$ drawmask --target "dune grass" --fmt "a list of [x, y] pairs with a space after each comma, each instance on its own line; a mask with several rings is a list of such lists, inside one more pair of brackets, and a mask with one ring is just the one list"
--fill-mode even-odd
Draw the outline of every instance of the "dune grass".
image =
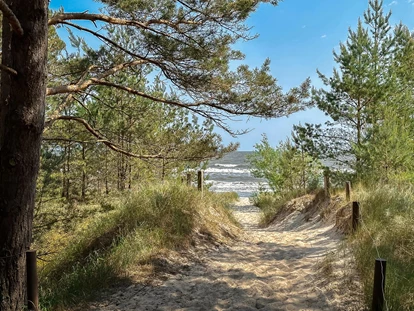
[[[361, 210], [361, 223], [357, 232], [349, 236], [346, 243], [355, 257], [356, 268], [363, 287], [366, 307], [370, 309], [372, 302], [373, 280], [375, 258], [383, 258], [387, 260], [386, 283], [385, 295], [386, 299], [386, 311], [414, 311], [414, 188], [409, 186], [401, 187], [389, 185], [381, 185], [371, 189], [357, 184], [352, 191], [352, 200], [359, 201]], [[282, 198], [276, 197], [271, 194], [260, 194], [254, 198], [254, 204], [263, 211], [262, 224], [266, 225], [284, 205], [291, 197]], [[343, 189], [336, 189], [332, 195], [340, 195], [345, 201], [345, 194]]]
[[275, 216], [282, 208], [287, 202], [295, 198], [302, 196], [304, 193], [300, 191], [295, 191], [287, 193], [283, 196], [277, 195], [271, 192], [260, 192], [255, 194], [252, 198], [252, 204], [260, 208], [261, 212], [260, 225], [263, 226], [267, 226], [273, 220]]
[[387, 310], [394, 310], [403, 311], [414, 310], [414, 193], [412, 187], [402, 188], [387, 186], [383, 186], [368, 190], [360, 188], [356, 192], [355, 198], [360, 201], [362, 222], [360, 228], [350, 239], [351, 246], [354, 253], [364, 289], [367, 307], [372, 304], [373, 275], [375, 258], [381, 257], [387, 260], [386, 283], [386, 289], [385, 294], [387, 302]]
[[[194, 233], [198, 231], [207, 232], [219, 240], [223, 232], [235, 228], [228, 206], [238, 196], [233, 194], [215, 194], [207, 192], [201, 198], [201, 193], [191, 188], [177, 184], [167, 183], [159, 185], [151, 185], [145, 186], [130, 194], [126, 194], [124, 200], [119, 200], [106, 212], [89, 217], [72, 228], [73, 232], [63, 234], [59, 231], [50, 230], [42, 240], [46, 249], [48, 245], [56, 245], [55, 252], [48, 256], [46, 263], [41, 262], [40, 277], [42, 310], [61, 310], [65, 308], [90, 299], [103, 289], [129, 276], [129, 270], [138, 270], [137, 266], [151, 264], [151, 260], [171, 249], [183, 249], [191, 245]], [[53, 243], [57, 239], [60, 243]]]

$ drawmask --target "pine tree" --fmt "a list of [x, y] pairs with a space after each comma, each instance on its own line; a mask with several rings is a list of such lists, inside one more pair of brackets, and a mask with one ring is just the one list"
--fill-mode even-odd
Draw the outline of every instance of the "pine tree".
[[340, 44], [340, 48], [338, 53], [334, 51], [334, 59], [339, 67], [334, 69], [332, 77], [327, 77], [318, 71], [319, 76], [326, 88], [313, 91], [313, 103], [328, 116], [332, 119], [323, 126], [307, 124], [295, 126], [296, 135], [306, 143], [307, 150], [313, 154], [325, 159], [334, 160], [336, 165], [351, 169], [360, 175], [368, 168], [369, 159], [360, 152], [373, 136], [372, 128], [381, 123], [385, 116], [385, 108], [390, 102], [390, 96], [397, 93], [402, 87], [396, 73], [401, 61], [402, 51], [411, 39], [408, 33], [403, 25], [397, 25], [393, 31], [389, 21], [391, 13], [383, 14], [382, 1], [376, 0], [370, 0], [368, 8], [364, 15], [364, 21], [359, 20], [356, 31], [349, 29], [347, 42]]

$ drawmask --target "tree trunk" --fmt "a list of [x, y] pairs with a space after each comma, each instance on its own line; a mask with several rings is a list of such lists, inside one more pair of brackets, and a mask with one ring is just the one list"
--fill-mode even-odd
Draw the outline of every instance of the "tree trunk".
[[161, 179], [164, 183], [165, 175], [165, 160], [166, 159], [162, 158], [162, 168], [161, 175]]
[[106, 147], [105, 148], [105, 194], [108, 195], [109, 193], [108, 176], [108, 154], [107, 156], [108, 151]]
[[81, 197], [82, 201], [84, 201], [86, 196], [86, 164], [85, 149], [85, 145], [83, 144], [81, 145], [82, 149], [82, 178], [81, 193]]
[[131, 189], [132, 187], [132, 164], [130, 159], [129, 158], [128, 173], [129, 171], [128, 177], [129, 175], [128, 180], [128, 189]]
[[[128, 173], [128, 189], [130, 190], [132, 187], [132, 160], [129, 156], [127, 159]], [[131, 149], [132, 135], [133, 134], [129, 133], [127, 143], [127, 149], [130, 153], [132, 151]], [[132, 119], [129, 120], [130, 126], [131, 127], [132, 125]]]
[[47, 25], [48, 1], [44, 0], [5, 0], [20, 22], [24, 31], [24, 36], [19, 36], [12, 31], [7, 19], [3, 17], [2, 34], [2, 63], [16, 70], [18, 75], [10, 75], [3, 70], [1, 76], [0, 115], [0, 296], [0, 311], [19, 311], [23, 309], [25, 297], [25, 251], [30, 247], [36, 182], [39, 165], [41, 138], [44, 124], [46, 77], [47, 43]]
[[70, 199], [70, 186], [71, 180], [70, 176], [71, 172], [70, 164], [71, 156], [71, 143], [69, 143], [67, 148], [66, 161], [66, 179], [64, 193], [65, 193], [64, 197], [68, 200]]
[[[66, 162], [64, 159], [63, 163], [62, 178], [62, 186], [61, 197], [63, 198], [65, 197], [66, 183], [67, 176], [66, 171]], [[67, 151], [67, 147], [65, 144], [64, 151], [64, 157], [66, 157]]]

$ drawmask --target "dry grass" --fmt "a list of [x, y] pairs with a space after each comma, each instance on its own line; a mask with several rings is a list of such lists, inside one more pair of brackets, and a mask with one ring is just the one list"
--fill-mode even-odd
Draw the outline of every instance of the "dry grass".
[[165, 183], [161, 185], [146, 186], [128, 195], [105, 212], [97, 213], [71, 227], [72, 232], [64, 232], [60, 226], [47, 232], [38, 240], [38, 248], [53, 252], [46, 257], [47, 262], [41, 263], [40, 279], [41, 291], [41, 303], [44, 310], [59, 310], [89, 299], [104, 288], [131, 276], [133, 272], [140, 274], [140, 266], [149, 271], [154, 271], [147, 266], [156, 263], [159, 257], [166, 254], [171, 250], [177, 251], [186, 249], [196, 244], [200, 237], [206, 238], [204, 242], [225, 241], [238, 232], [227, 206], [238, 197], [233, 194], [215, 194], [207, 192], [202, 198], [200, 192], [182, 185]]
[[[362, 222], [357, 232], [349, 236], [346, 247], [350, 249], [355, 261], [352, 266], [358, 273], [364, 291], [365, 303], [368, 309], [372, 302], [373, 274], [375, 259], [381, 257], [387, 260], [386, 292], [387, 310], [408, 311], [414, 311], [414, 190], [410, 187], [395, 187], [388, 185], [382, 185], [372, 189], [367, 189], [359, 185], [354, 187], [351, 199], [360, 202]], [[329, 221], [335, 220], [337, 229], [344, 233], [350, 234], [351, 205], [345, 201], [345, 195], [343, 190], [337, 190], [331, 193], [331, 198], [312, 202], [309, 199], [309, 206], [299, 210], [313, 214], [313, 208], [323, 218]], [[278, 213], [282, 218], [286, 209], [296, 201], [293, 208], [297, 209], [299, 205], [303, 204], [296, 199], [289, 202], [284, 201], [272, 200], [266, 197], [264, 201], [260, 199], [258, 204], [264, 212], [263, 222], [270, 222]], [[322, 275], [329, 276], [332, 272], [332, 257], [330, 254], [321, 264], [320, 270]], [[347, 272], [352, 276], [356, 274]]]
[[386, 297], [388, 310], [394, 310], [405, 311], [414, 310], [414, 196], [411, 188], [399, 188], [388, 186], [382, 186], [375, 189], [369, 190], [360, 188], [356, 193], [356, 199], [360, 202], [362, 217], [362, 222], [359, 230], [350, 239], [351, 244], [364, 286], [367, 306], [371, 304], [373, 283], [373, 271], [375, 258], [381, 257], [387, 259], [386, 292]]

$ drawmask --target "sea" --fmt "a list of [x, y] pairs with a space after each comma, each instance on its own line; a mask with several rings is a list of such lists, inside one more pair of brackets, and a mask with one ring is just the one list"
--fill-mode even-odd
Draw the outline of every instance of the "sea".
[[205, 182], [210, 185], [210, 191], [217, 192], [236, 192], [241, 197], [251, 197], [260, 189], [270, 189], [265, 179], [255, 178], [251, 173], [251, 167], [245, 157], [253, 152], [251, 151], [236, 151], [225, 155], [223, 158], [210, 161], [206, 170], [205, 169], [206, 180]]

